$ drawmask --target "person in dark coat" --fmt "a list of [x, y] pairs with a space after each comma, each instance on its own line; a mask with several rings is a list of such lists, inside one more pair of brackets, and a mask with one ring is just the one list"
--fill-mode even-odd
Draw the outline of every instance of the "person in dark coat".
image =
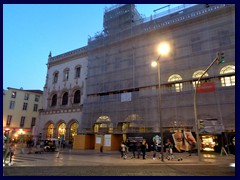
[[135, 154], [136, 150], [136, 141], [134, 139], [131, 144], [131, 150], [133, 155], [132, 159], [136, 157], [136, 152]]
[[148, 146], [146, 141], [145, 138], [142, 142], [141, 148], [143, 156], [143, 159], [146, 159], [146, 154], [147, 146]]
[[141, 153], [141, 142], [139, 141], [137, 141], [136, 144], [137, 157], [139, 160]]

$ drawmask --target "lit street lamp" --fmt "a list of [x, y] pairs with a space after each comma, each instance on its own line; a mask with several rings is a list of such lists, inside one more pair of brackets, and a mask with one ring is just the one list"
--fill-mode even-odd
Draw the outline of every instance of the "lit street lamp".
[[161, 43], [158, 50], [159, 51], [159, 55], [156, 61], [153, 61], [151, 64], [152, 67], [157, 67], [158, 73], [158, 90], [159, 88], [158, 94], [159, 102], [158, 100], [159, 108], [159, 122], [161, 137], [161, 161], [164, 161], [163, 150], [163, 133], [162, 120], [161, 103], [161, 89], [160, 85], [161, 87], [160, 70], [160, 60], [161, 56], [169, 55], [168, 54], [170, 50], [170, 47], [168, 43], [164, 42], [165, 43]]

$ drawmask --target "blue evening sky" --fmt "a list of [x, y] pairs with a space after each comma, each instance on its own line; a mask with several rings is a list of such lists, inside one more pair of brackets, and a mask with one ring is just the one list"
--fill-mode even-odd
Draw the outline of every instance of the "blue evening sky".
[[[105, 7], [111, 7], [111, 4], [29, 4], [4, 4], [3, 7], [3, 88], [6, 89], [7, 87], [29, 89], [37, 89], [42, 90], [46, 80], [48, 55], [51, 50], [53, 56], [55, 56], [87, 45], [88, 36], [93, 36], [99, 31], [103, 31], [103, 16]], [[154, 10], [165, 6], [168, 4], [137, 4], [136, 6], [140, 14], [143, 14], [147, 17], [154, 14]], [[170, 8], [172, 8], [180, 5], [170, 5]], [[168, 8], [164, 8], [163, 11], [169, 10]]]

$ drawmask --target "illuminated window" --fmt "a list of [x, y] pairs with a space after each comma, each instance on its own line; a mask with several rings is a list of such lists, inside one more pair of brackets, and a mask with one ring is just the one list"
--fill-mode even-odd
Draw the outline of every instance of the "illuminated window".
[[100, 116], [97, 120], [95, 125], [94, 126], [94, 132], [109, 132], [109, 133], [113, 131], [113, 123], [111, 123], [111, 119], [107, 116]]
[[[204, 72], [203, 70], [199, 70], [195, 72], [194, 73], [192, 77], [194, 79], [199, 79], [202, 75]], [[193, 88], [195, 89], [197, 82], [197, 80], [193, 80], [192, 85], [193, 83]], [[202, 76], [204, 77], [208, 77], [208, 74], [206, 73]], [[201, 81], [198, 83], [201, 84]]]
[[231, 65], [227, 66], [226, 66], [221, 69], [220, 74], [223, 75], [225, 75], [219, 80], [221, 80], [221, 84], [223, 87], [228, 86], [235, 86], [235, 66]]
[[78, 122], [77, 124], [76, 122], [72, 124], [70, 128], [70, 136], [69, 141], [73, 141], [73, 137], [76, 135], [77, 135], [79, 124], [78, 126]]
[[53, 136], [53, 132], [54, 126], [55, 125], [51, 124], [47, 127], [47, 138], [52, 138]]
[[176, 81], [181, 81], [182, 79], [182, 77], [180, 75], [176, 74], [173, 75], [171, 75], [168, 80], [168, 82], [176, 82], [172, 84], [171, 85], [171, 90], [174, 92], [181, 92], [182, 90], [182, 83]]
[[66, 124], [65, 123], [61, 123], [59, 126], [58, 131], [58, 138], [61, 138], [63, 141], [65, 138], [66, 128]]
[[12, 91], [11, 97], [13, 98], [17, 98], [16, 97], [17, 92], [16, 91]]

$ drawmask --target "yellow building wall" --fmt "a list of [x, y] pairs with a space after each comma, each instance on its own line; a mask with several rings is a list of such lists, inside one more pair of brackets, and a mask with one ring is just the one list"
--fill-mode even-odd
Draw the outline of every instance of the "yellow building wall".
[[[16, 130], [15, 134], [20, 134], [19, 129], [23, 129], [23, 133], [26, 134], [31, 134], [30, 129], [31, 131], [31, 126], [32, 118], [35, 117], [36, 119], [35, 123], [36, 127], [39, 119], [39, 109], [42, 109], [42, 94], [35, 93], [19, 89], [9, 88], [10, 89], [4, 91], [3, 100], [3, 128], [9, 128], [10, 130], [14, 129]], [[12, 118], [10, 126], [6, 125], [8, 115], [12, 115]], [[25, 117], [24, 127], [20, 127], [20, 123], [21, 119], [22, 116], [26, 116]], [[15, 104], [14, 109], [10, 109], [10, 101], [15, 101]], [[24, 102], [28, 103], [27, 108], [27, 110], [23, 110], [23, 106]], [[40, 96], [39, 101], [35, 103], [35, 95], [36, 95]], [[38, 108], [37, 111], [33, 111], [34, 105], [34, 104], [38, 104]], [[16, 93], [16, 98], [12, 98], [11, 96], [13, 91], [17, 92]], [[25, 93], [29, 94], [29, 98], [28, 100], [24, 100]]]
[[119, 135], [112, 135], [111, 144], [112, 144], [111, 149], [112, 150], [117, 150], [118, 151], [120, 147], [122, 140], [123, 142], [123, 137], [120, 133]]

